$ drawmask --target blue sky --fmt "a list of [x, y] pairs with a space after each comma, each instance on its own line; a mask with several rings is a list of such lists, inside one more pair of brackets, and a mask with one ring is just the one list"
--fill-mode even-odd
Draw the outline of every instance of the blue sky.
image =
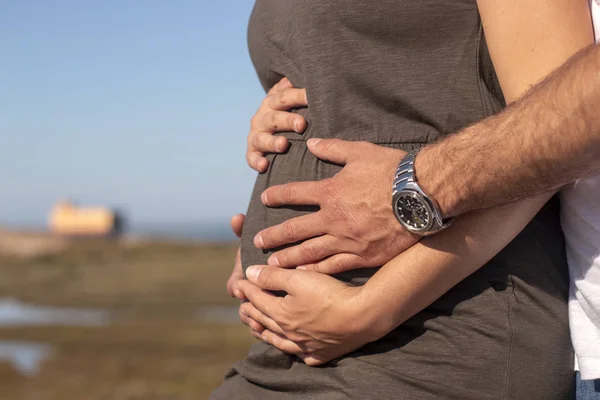
[[245, 164], [245, 142], [250, 120], [264, 95], [249, 59], [246, 38], [247, 24], [253, 1], [157, 0], [114, 0], [92, 1], [68, 0], [3, 0], [0, 12], [0, 222], [31, 225], [43, 223], [48, 210], [56, 200], [68, 197], [85, 204], [105, 204], [123, 208], [134, 223], [214, 220], [225, 218], [236, 212], [245, 211], [255, 175]]

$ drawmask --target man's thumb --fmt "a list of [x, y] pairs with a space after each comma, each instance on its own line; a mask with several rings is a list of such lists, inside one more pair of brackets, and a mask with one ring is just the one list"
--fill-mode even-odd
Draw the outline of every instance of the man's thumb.
[[250, 266], [246, 271], [246, 276], [248, 280], [263, 289], [275, 291], [284, 291], [288, 292], [294, 287], [290, 283], [294, 271], [273, 267], [258, 265], [256, 266]]

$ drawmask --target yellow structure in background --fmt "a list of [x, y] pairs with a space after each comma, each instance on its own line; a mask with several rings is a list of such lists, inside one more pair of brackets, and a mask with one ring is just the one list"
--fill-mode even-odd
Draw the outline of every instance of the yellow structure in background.
[[54, 206], [50, 213], [48, 222], [50, 232], [60, 235], [73, 236], [114, 236], [120, 234], [122, 229], [122, 219], [116, 211], [103, 207], [81, 207], [76, 205], [69, 201], [63, 201]]

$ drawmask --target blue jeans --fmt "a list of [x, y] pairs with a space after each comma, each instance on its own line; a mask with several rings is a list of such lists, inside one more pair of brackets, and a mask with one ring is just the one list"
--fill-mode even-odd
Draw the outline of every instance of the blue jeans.
[[580, 372], [576, 372], [576, 400], [600, 400], [600, 379], [592, 380], [581, 380]]

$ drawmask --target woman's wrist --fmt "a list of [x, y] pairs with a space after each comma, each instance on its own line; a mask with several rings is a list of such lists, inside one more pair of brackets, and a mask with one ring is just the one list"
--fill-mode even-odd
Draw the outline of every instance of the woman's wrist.
[[386, 292], [379, 291], [372, 285], [368, 283], [358, 288], [360, 291], [357, 297], [356, 302], [359, 313], [362, 317], [361, 319], [360, 329], [363, 333], [366, 339], [371, 342], [379, 339], [397, 327], [401, 322], [396, 322], [398, 305], [393, 302], [390, 298], [386, 296]]

